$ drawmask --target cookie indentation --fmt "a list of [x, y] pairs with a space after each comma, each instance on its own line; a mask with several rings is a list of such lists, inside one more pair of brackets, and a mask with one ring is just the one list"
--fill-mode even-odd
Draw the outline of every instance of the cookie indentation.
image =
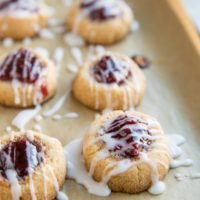
[[11, 142], [4, 147], [0, 150], [0, 175], [4, 177], [5, 178], [7, 178], [7, 174], [6, 171], [9, 170], [15, 170], [17, 175], [18, 180], [22, 179], [26, 176], [39, 165], [43, 161], [44, 157], [44, 153], [41, 146], [38, 142], [34, 141], [30, 141], [26, 138], [17, 141]]
[[82, 1], [80, 5], [80, 8], [83, 9], [90, 19], [94, 21], [103, 21], [115, 18], [120, 15], [121, 15], [121, 11], [118, 5], [118, 2], [108, 1], [88, 0], [90, 1], [87, 0], [83, 1]]
[[115, 156], [116, 155], [122, 158], [137, 159], [141, 158], [140, 157], [140, 153], [143, 152], [147, 152], [149, 149], [153, 141], [151, 138], [151, 134], [148, 129], [148, 123], [132, 116], [124, 115], [120, 115], [115, 119], [108, 123], [103, 129], [104, 134], [101, 135], [103, 141], [106, 145], [110, 152], [113, 152]]
[[23, 83], [34, 83], [40, 78], [42, 71], [41, 73], [42, 70], [45, 66], [38, 58], [33, 52], [23, 48], [22, 48], [17, 51], [10, 53], [4, 60], [0, 66], [0, 80], [6, 81], [10, 81], [11, 80], [16, 79], [22, 82]]
[[121, 85], [125, 84], [126, 80], [132, 75], [129, 65], [124, 61], [122, 61], [112, 56], [107, 55], [103, 57], [96, 63], [96, 64], [93, 69], [93, 72], [95, 80], [99, 83], [104, 83], [111, 84], [115, 83], [119, 85]]

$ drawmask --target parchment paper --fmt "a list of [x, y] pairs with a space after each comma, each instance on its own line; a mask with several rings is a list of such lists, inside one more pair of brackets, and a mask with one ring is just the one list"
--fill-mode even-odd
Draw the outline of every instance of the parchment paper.
[[[183, 147], [184, 151], [183, 158], [192, 158], [195, 164], [189, 168], [181, 168], [170, 171], [165, 180], [167, 188], [165, 193], [160, 196], [152, 196], [146, 192], [140, 194], [134, 195], [115, 193], [105, 199], [88, 194], [85, 188], [77, 184], [73, 181], [67, 180], [64, 189], [71, 200], [95, 200], [99, 199], [120, 200], [149, 200], [153, 199], [166, 200], [200, 200], [200, 180], [186, 180], [178, 183], [174, 178], [175, 173], [189, 174], [192, 172], [200, 172], [200, 95], [199, 91], [200, 85], [200, 55], [198, 51], [200, 46], [195, 37], [195, 34], [190, 26], [178, 1], [166, 0], [129, 0], [128, 3], [133, 7], [136, 18], [140, 24], [140, 29], [135, 33], [130, 34], [126, 39], [119, 43], [105, 48], [109, 50], [125, 53], [127, 55], [142, 54], [148, 56], [152, 63], [151, 68], [144, 71], [146, 76], [148, 85], [147, 92], [142, 103], [137, 109], [155, 117], [160, 121], [166, 134], [175, 133], [181, 134], [187, 139], [187, 143]], [[80, 114], [79, 119], [65, 119], [58, 122], [49, 118], [45, 119], [40, 123], [45, 134], [58, 138], [64, 145], [76, 138], [84, 134], [87, 129], [94, 118], [95, 112], [88, 109], [79, 103], [70, 95], [65, 104], [60, 111], [61, 114], [72, 111]], [[61, 47], [65, 49], [65, 58], [62, 63], [61, 76], [59, 79], [59, 89], [57, 95], [51, 100], [43, 105], [42, 111], [44, 111], [53, 105], [59, 97], [69, 90], [74, 75], [67, 70], [67, 63], [74, 63], [68, 46], [63, 41], [63, 36], [58, 36], [51, 40], [43, 40], [36, 38], [31, 46], [35, 47], [39, 46], [47, 48], [51, 55], [56, 47]], [[9, 125], [14, 117], [20, 110], [8, 108], [0, 106], [0, 135], [6, 134], [5, 127]], [[49, 4], [54, 6], [57, 10], [58, 17], [62, 18], [66, 17], [67, 10], [60, 1], [52, 0], [48, 0]], [[7, 52], [14, 48], [21, 46], [20, 42], [8, 49], [0, 45], [0, 54]], [[36, 122], [32, 121], [28, 124], [27, 128], [31, 129]], [[87, 47], [83, 49], [86, 56]]]

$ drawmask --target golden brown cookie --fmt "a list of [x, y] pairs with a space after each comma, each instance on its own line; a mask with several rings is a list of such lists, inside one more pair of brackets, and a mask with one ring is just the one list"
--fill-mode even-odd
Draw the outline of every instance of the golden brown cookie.
[[141, 101], [143, 97], [145, 92], [146, 84], [145, 78], [142, 72], [136, 64], [131, 59], [126, 56], [119, 54], [113, 53], [107, 53], [100, 56], [94, 57], [94, 59], [90, 60], [83, 64], [78, 73], [74, 81], [73, 86], [73, 93], [76, 98], [82, 103], [90, 108], [98, 110], [102, 110], [107, 108], [111, 109], [120, 110], [124, 110], [132, 107], [138, 105]]
[[0, 104], [13, 107], [28, 107], [36, 105], [42, 103], [47, 100], [54, 95], [57, 89], [57, 84], [55, 67], [51, 61], [47, 58], [40, 55], [32, 50], [25, 48], [21, 48], [10, 53], [6, 56], [0, 57]]
[[66, 163], [63, 149], [61, 144], [58, 140], [45, 135], [40, 134], [30, 131], [25, 132], [19, 132], [6, 135], [0, 138], [0, 189], [1, 193], [0, 200], [9, 200], [16, 199], [27, 200], [36, 199], [40, 200], [44, 199], [51, 200], [55, 199], [57, 193], [63, 185], [65, 180], [66, 174]]
[[72, 6], [69, 12], [67, 22], [69, 29], [79, 34], [87, 41], [91, 43], [105, 44], [105, 45], [114, 43], [124, 38], [128, 33], [130, 29], [133, 18], [132, 12], [128, 5], [122, 0], [84, 0], [82, 1], [76, 1]]
[[7, 37], [10, 37], [14, 39], [22, 39], [26, 37], [31, 37], [36, 35], [40, 29], [46, 26], [47, 25], [47, 21], [50, 15], [49, 16], [49, 11], [45, 4], [44, 5], [43, 0], [36, 1], [32, 0], [25, 1], [21, 0], [12, 1], [10, 0], [2, 0], [4, 1], [0, 3], [0, 39]]
[[138, 112], [128, 111], [114, 111], [103, 115], [96, 119], [92, 124], [88, 132], [84, 137], [83, 146], [83, 154], [86, 167], [91, 176], [97, 181], [107, 183], [110, 189], [115, 192], [137, 193], [148, 189], [151, 185], [155, 185], [158, 183], [164, 178], [168, 171], [171, 157], [166, 138], [157, 120], [147, 115]]

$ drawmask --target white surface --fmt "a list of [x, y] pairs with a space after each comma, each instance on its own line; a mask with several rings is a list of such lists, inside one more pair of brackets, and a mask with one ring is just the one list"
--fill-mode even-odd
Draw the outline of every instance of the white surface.
[[188, 12], [192, 19], [192, 20], [200, 33], [200, 0], [182, 0], [186, 9]]

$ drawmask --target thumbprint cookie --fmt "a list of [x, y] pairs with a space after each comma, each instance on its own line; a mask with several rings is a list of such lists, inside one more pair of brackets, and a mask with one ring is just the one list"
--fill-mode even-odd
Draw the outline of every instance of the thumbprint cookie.
[[66, 163], [63, 149], [61, 144], [58, 140], [45, 135], [40, 134], [30, 131], [25, 132], [18, 132], [3, 136], [0, 139], [0, 192], [1, 190], [0, 199], [3, 200], [13, 200], [11, 199], [19, 200], [44, 199], [51, 200], [55, 199], [57, 194], [64, 183], [66, 175]]
[[136, 63], [126, 56], [120, 54], [112, 53], [107, 52], [105, 55], [98, 56], [91, 60], [83, 64], [74, 80], [73, 87], [73, 92], [75, 97], [82, 103], [88, 107], [94, 109], [99, 110], [108, 109], [121, 110], [125, 110], [133, 107], [139, 104], [145, 92], [146, 84], [145, 78], [142, 72]]
[[112, 192], [137, 193], [149, 189], [150, 193], [152, 189], [156, 191], [157, 193], [162, 191], [164, 187], [163, 179], [168, 172], [171, 156], [166, 138], [157, 120], [151, 117], [141, 113], [130, 111], [115, 111], [105, 114], [96, 119], [87, 133], [84, 137], [83, 146], [83, 155], [86, 167], [91, 176], [98, 182], [107, 183]]
[[69, 13], [68, 20], [68, 27], [73, 31], [81, 35], [87, 41], [91, 43], [105, 44], [111, 44], [116, 42], [124, 38], [128, 33], [130, 29], [133, 18], [133, 15], [131, 10], [124, 0], [80, 0], [76, 2], [72, 6]]
[[24, 48], [19, 49], [14, 51], [10, 53], [6, 56], [0, 57], [0, 104], [13, 107], [28, 107], [37, 105], [47, 100], [55, 94], [57, 87], [56, 72], [55, 67], [51, 61], [47, 58], [40, 55], [32, 50]]
[[43, 3], [43, 0], [4, 0], [0, 2], [0, 38], [10, 37], [14, 39], [22, 39], [26, 37], [31, 37], [37, 34], [39, 30], [47, 25], [47, 21], [50, 16], [49, 10], [47, 6]]

